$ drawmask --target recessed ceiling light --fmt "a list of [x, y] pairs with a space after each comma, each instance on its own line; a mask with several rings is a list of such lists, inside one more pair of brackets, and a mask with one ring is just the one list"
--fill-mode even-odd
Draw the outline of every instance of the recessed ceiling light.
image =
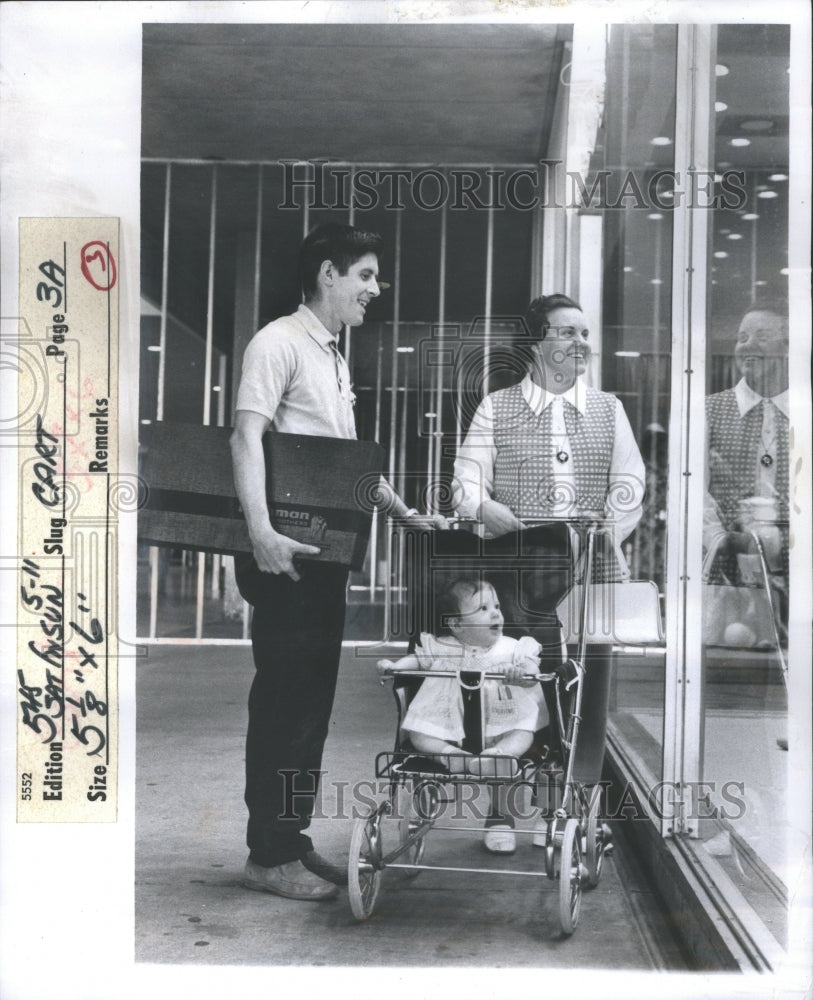
[[736, 147], [746, 147], [751, 144], [751, 140], [744, 137], [736, 137], [730, 140], [730, 145]]
[[767, 281], [763, 280], [759, 280], [755, 281], [755, 286], [763, 286], [767, 285]]
[[438, 415], [434, 412], [425, 412], [424, 417], [431, 419], [435, 418]]
[[648, 214], [646, 218], [653, 220], [659, 220], [663, 219], [663, 215], [660, 213], [654, 212]]
[[221, 386], [217, 385], [211, 387], [211, 391], [214, 392], [220, 392], [221, 390]]
[[143, 425], [149, 425], [152, 423], [151, 419], [143, 419], [139, 422]]
[[746, 213], [742, 215], [743, 220], [750, 221], [755, 221], [759, 219], [759, 214], [751, 212], [753, 213]]
[[658, 146], [666, 146], [672, 144], [672, 139], [666, 136], [656, 136], [651, 140], [651, 144]]
[[662, 285], [663, 283], [662, 279], [656, 278], [654, 278], [650, 280], [650, 284], [657, 286]]
[[629, 273], [633, 271], [633, 267], [629, 266], [625, 266], [622, 270], [626, 273]]
[[781, 173], [777, 173], [769, 175], [768, 180], [774, 182], [779, 182], [784, 181], [788, 179], [788, 175]]
[[720, 112], [727, 110], [729, 106], [725, 102], [721, 101], [717, 101], [715, 104], [715, 111]]
[[415, 350], [414, 347], [408, 346], [400, 346], [396, 348], [396, 353], [414, 353]]
[[147, 348], [148, 351], [153, 352], [161, 352], [162, 349], [160, 345], [149, 345]]
[[730, 240], [740, 240], [743, 238], [741, 234], [737, 233], [730, 233], [727, 238]]
[[714, 251], [714, 257], [718, 259], [724, 259], [728, 257], [728, 253], [724, 251]]
[[625, 358], [641, 358], [641, 353], [637, 351], [625, 351], [615, 351], [614, 353], [616, 357]]
[[716, 76], [721, 77], [729, 75], [729, 68], [724, 64], [716, 64], [715, 68], [715, 72]]
[[754, 118], [741, 121], [740, 128], [750, 132], [766, 132], [772, 130], [774, 126], [774, 120], [765, 118]]
[[789, 275], [789, 268], [782, 268], [779, 273], [785, 276]]
[[773, 199], [778, 197], [777, 192], [770, 190], [765, 190], [758, 193], [757, 197], [761, 199]]

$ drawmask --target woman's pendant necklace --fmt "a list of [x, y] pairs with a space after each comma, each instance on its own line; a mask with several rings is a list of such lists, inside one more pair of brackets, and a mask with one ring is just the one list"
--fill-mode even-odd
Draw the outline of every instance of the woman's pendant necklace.
[[[764, 424], [761, 431], [761, 435], [764, 451], [759, 461], [763, 467], [768, 468], [773, 465], [774, 460], [770, 452], [775, 440], [776, 434], [774, 423], [775, 418], [770, 420], [770, 432], [766, 435]], [[769, 400], [765, 402], [765, 417], [768, 418], [769, 408], [774, 405]]]

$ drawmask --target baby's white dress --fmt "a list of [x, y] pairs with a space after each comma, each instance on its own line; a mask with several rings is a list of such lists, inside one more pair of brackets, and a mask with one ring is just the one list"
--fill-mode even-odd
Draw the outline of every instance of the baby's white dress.
[[[437, 637], [423, 632], [414, 653], [424, 670], [503, 672], [508, 664], [528, 661], [525, 673], [537, 672], [541, 647], [532, 637], [526, 636], [518, 640], [502, 635], [491, 648], [464, 645], [452, 636]], [[461, 741], [465, 735], [463, 724], [463, 700], [458, 678], [434, 678], [427, 676], [411, 703], [402, 724], [403, 729], [455, 742]], [[488, 740], [516, 729], [535, 732], [541, 696], [540, 687], [526, 688], [487, 679], [483, 684], [483, 694], [485, 726], [484, 738]]]

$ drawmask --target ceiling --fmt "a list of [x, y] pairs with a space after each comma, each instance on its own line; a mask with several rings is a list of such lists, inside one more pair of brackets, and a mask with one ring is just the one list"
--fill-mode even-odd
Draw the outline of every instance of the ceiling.
[[281, 158], [322, 158], [359, 163], [532, 163], [545, 153], [562, 63], [563, 46], [571, 27], [542, 24], [504, 25], [335, 25], [145, 24], [143, 33], [142, 150], [144, 158], [199, 158], [274, 162]]
[[[145, 294], [157, 301], [166, 184], [163, 160], [218, 164], [214, 342], [227, 351], [233, 335], [238, 239], [254, 232], [261, 188], [263, 236], [261, 320], [286, 312], [297, 292], [289, 257], [307, 222], [313, 225], [322, 218], [282, 211], [282, 167], [264, 168], [261, 186], [256, 165], [291, 159], [403, 166], [421, 164], [456, 166], [532, 164], [547, 155], [557, 95], [569, 81], [570, 25], [526, 24], [373, 25], [285, 24], [144, 24], [142, 54], [142, 273]], [[732, 222], [719, 231], [721, 262], [720, 287], [748, 285], [756, 254], [784, 266], [786, 194], [769, 176], [787, 167], [789, 30], [786, 25], [731, 25], [717, 31], [717, 61], [728, 72], [715, 78], [715, 167], [747, 170], [759, 202], [760, 231], [731, 232]], [[674, 149], [676, 31], [673, 26], [640, 24], [619, 29], [629, 37], [609, 61], [603, 120], [596, 141], [594, 166], [648, 170], [672, 165]], [[205, 330], [209, 260], [210, 205], [214, 199], [214, 169], [176, 164], [172, 173], [170, 309], [195, 331]], [[486, 212], [450, 212], [446, 314], [466, 317], [482, 313], [487, 234]], [[430, 320], [437, 305], [440, 212], [403, 212], [403, 255], [410, 263], [400, 282], [402, 321]], [[495, 221], [492, 313], [516, 312], [518, 302], [527, 301], [531, 247], [531, 212], [498, 212]], [[659, 257], [653, 245], [653, 222], [638, 212], [641, 293], [633, 297], [648, 311]], [[381, 210], [360, 213], [357, 222], [383, 234], [388, 247], [395, 246], [395, 212]], [[391, 318], [393, 294], [378, 301], [375, 321]], [[665, 145], [652, 144], [655, 137], [668, 137]]]

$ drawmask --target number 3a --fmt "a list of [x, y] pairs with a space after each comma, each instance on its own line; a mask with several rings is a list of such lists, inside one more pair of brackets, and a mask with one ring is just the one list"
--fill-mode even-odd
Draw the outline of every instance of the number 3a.
[[41, 281], [37, 286], [37, 297], [38, 301], [50, 302], [52, 292], [56, 297], [56, 301], [51, 304], [51, 308], [56, 309], [61, 305], [62, 299], [62, 292], [57, 288], [49, 285]]

